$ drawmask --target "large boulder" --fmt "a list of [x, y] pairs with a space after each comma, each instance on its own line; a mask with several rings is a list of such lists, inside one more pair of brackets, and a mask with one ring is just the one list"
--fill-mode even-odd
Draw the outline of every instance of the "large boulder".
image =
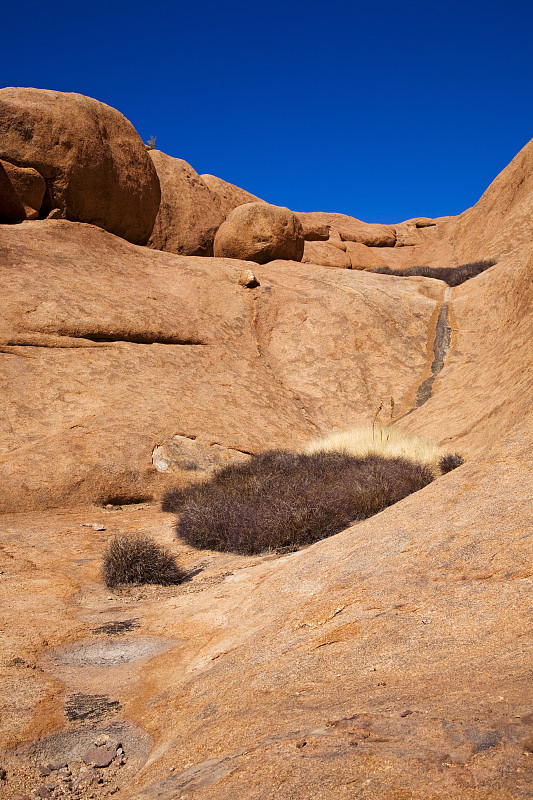
[[208, 187], [192, 167], [185, 161], [165, 154], [157, 150], [150, 150], [149, 153], [158, 175], [161, 187], [161, 202], [152, 233], [148, 243], [151, 248], [184, 255], [212, 256], [215, 234], [225, 217], [220, 210]]
[[396, 242], [396, 235], [394, 226], [366, 223], [346, 215], [338, 213], [318, 212], [297, 212], [303, 227], [305, 240], [315, 240], [327, 238], [325, 234], [327, 227], [334, 227], [340, 234], [342, 240], [358, 242], [371, 247], [393, 247]]
[[264, 202], [259, 198], [243, 189], [215, 176], [206, 174], [200, 176], [211, 192], [221, 212], [226, 219], [233, 209], [241, 205], [253, 202]]
[[277, 259], [301, 261], [303, 255], [304, 245], [302, 226], [297, 216], [287, 208], [267, 204], [263, 202], [243, 204], [234, 209], [218, 231], [215, 239], [214, 252], [215, 256], [241, 259], [263, 264]]
[[29, 88], [5, 88], [0, 91], [0, 158], [18, 167], [33, 168], [46, 180], [46, 190], [40, 210], [41, 218], [57, 207], [65, 219], [94, 224], [135, 244], [145, 244], [152, 230], [159, 206], [160, 192], [157, 175], [142, 141], [129, 121], [115, 109], [84, 95]]

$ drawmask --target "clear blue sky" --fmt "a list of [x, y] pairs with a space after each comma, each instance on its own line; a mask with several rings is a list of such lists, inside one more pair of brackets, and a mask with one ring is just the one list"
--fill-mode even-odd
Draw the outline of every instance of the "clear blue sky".
[[0, 53], [0, 81], [3, 86], [31, 86], [83, 93], [112, 105], [128, 117], [145, 141], [154, 134], [159, 149], [190, 162], [199, 173], [209, 172], [237, 184], [271, 202], [298, 210], [342, 211], [368, 221], [393, 222], [419, 215], [435, 216], [459, 213], [474, 203], [495, 176], [533, 136], [533, 5], [530, 0], [421, 2], [279, 2], [170, 2], [140, 3], [135, 0], [42, 3], [30, 0], [10, 5]]

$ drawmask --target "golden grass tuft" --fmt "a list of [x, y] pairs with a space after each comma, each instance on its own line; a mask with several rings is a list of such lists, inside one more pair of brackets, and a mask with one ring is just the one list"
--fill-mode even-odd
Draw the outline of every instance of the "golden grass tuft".
[[305, 448], [305, 453], [328, 452], [335, 451], [358, 457], [364, 457], [368, 455], [377, 455], [387, 458], [402, 458], [429, 467], [435, 476], [439, 476], [441, 472], [439, 465], [442, 455], [436, 443], [429, 439], [415, 435], [396, 427], [374, 426], [355, 427], [317, 439], [311, 441]]

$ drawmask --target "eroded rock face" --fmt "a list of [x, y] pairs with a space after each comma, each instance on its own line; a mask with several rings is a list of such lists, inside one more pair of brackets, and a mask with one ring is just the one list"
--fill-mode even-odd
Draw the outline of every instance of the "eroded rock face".
[[215, 239], [214, 252], [217, 257], [237, 258], [262, 264], [278, 259], [301, 261], [304, 247], [302, 226], [297, 216], [287, 208], [257, 202], [244, 204], [233, 210], [218, 231]]
[[212, 256], [215, 234], [225, 218], [213, 197], [211, 191], [192, 167], [185, 161], [165, 154], [157, 150], [148, 150], [149, 155], [156, 169], [161, 187], [161, 201], [153, 230], [148, 243], [151, 248], [184, 255]]
[[247, 203], [256, 202], [263, 202], [260, 198], [234, 185], [215, 176], [206, 174], [200, 176], [211, 192], [221, 212], [226, 219], [234, 208]]
[[326, 229], [332, 227], [338, 231], [343, 241], [359, 242], [372, 247], [393, 247], [397, 241], [394, 227], [388, 225], [372, 224], [366, 223], [344, 214], [321, 212], [297, 212], [303, 227], [305, 240], [323, 239]]
[[23, 205], [4, 167], [4, 162], [0, 161], [0, 224], [6, 224], [20, 222], [26, 218], [26, 213]]
[[176, 435], [154, 448], [152, 455], [152, 462], [159, 473], [189, 473], [194, 480], [195, 474], [203, 477], [218, 468], [235, 461], [247, 460], [250, 456], [238, 450], [225, 447], [217, 443], [200, 438], [191, 438], [180, 435]]
[[15, 192], [24, 208], [26, 219], [35, 219], [39, 218], [39, 211], [41, 207], [46, 188], [46, 184], [44, 179], [36, 170], [31, 167], [18, 167], [6, 161], [0, 161], [0, 163], [7, 175]]
[[18, 167], [34, 168], [46, 182], [46, 191], [39, 215], [44, 218], [52, 209], [59, 208], [65, 219], [93, 224], [137, 244], [145, 244], [152, 230], [159, 205], [160, 191], [157, 175], [143, 143], [131, 124], [115, 109], [83, 95], [28, 88], [5, 88], [0, 91], [0, 158]]

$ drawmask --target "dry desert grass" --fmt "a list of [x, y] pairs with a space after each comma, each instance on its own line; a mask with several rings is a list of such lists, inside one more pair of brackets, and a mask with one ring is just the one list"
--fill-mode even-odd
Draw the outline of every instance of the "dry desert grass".
[[355, 427], [317, 439], [311, 441], [304, 450], [308, 453], [331, 452], [338, 452], [361, 458], [371, 454], [387, 459], [401, 458], [430, 468], [435, 476], [441, 475], [439, 464], [442, 456], [436, 443], [429, 439], [415, 435], [396, 427], [376, 425]]

